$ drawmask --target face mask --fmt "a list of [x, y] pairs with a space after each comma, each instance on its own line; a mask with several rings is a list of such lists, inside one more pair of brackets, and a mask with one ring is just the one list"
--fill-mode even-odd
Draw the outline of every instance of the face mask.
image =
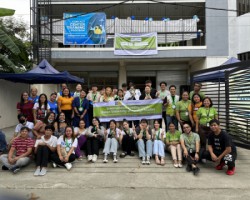
[[24, 125], [26, 122], [24, 119], [19, 119], [19, 122]]
[[53, 122], [53, 120], [49, 120], [48, 118], [48, 122], [51, 123]]
[[65, 122], [65, 120], [59, 120], [59, 122]]

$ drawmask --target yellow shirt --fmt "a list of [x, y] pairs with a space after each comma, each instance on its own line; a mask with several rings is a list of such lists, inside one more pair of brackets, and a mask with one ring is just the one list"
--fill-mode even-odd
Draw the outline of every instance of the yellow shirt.
[[63, 110], [72, 110], [72, 103], [74, 98], [72, 97], [68, 98], [70, 97], [65, 97], [59, 96], [58, 100], [58, 104], [61, 104], [60, 109]]
[[193, 118], [194, 122], [197, 122], [197, 117], [196, 113], [201, 106], [202, 106], [202, 102], [199, 103], [194, 105], [192, 104], [194, 103], [189, 104], [188, 109], [188, 110], [191, 114]]

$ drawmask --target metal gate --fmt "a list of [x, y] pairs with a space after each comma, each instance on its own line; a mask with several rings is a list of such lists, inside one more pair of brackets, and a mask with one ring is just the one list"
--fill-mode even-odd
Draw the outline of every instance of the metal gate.
[[250, 89], [250, 64], [249, 66], [236, 68], [232, 70], [225, 73], [226, 84], [227, 108], [226, 107], [227, 113], [227, 125], [226, 127], [228, 131], [233, 137], [236, 142], [241, 146], [245, 146], [246, 145], [250, 146]]
[[250, 149], [250, 61], [248, 61], [226, 65], [208, 69], [195, 72], [191, 73], [190, 81], [192, 86], [196, 82], [202, 83], [202, 91], [213, 100], [214, 106], [218, 111], [219, 120], [220, 120], [222, 129], [225, 129], [232, 137], [235, 144], [242, 147]]

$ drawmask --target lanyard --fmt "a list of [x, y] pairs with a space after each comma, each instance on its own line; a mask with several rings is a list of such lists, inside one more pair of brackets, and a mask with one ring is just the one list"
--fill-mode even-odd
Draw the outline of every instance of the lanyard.
[[160, 135], [161, 129], [159, 129], [157, 134], [156, 135], [157, 140], [160, 140]]
[[192, 142], [194, 138], [192, 133], [191, 131], [190, 136], [187, 137], [187, 141], [190, 146], [191, 146]]
[[172, 98], [172, 104], [175, 105], [175, 96], [171, 96]]
[[[188, 101], [184, 102], [182, 99], [183, 105], [185, 110], [188, 111]], [[186, 107], [186, 105], [187, 105], [187, 106]]]
[[95, 101], [97, 94], [93, 94], [92, 92], [92, 100]]
[[207, 113], [206, 111], [206, 115], [208, 115], [206, 117], [208, 122], [209, 119], [210, 107]]
[[80, 98], [79, 97], [80, 104], [79, 108], [80, 108], [84, 107], [82, 106], [83, 100]]

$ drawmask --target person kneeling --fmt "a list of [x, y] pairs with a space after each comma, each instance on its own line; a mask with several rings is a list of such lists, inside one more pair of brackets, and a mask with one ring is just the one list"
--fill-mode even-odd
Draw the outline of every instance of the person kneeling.
[[103, 162], [106, 163], [108, 162], [108, 155], [111, 153], [113, 153], [113, 162], [116, 163], [118, 162], [117, 157], [117, 151], [119, 144], [120, 141], [120, 144], [122, 139], [121, 132], [117, 127], [116, 129], [116, 121], [111, 119], [109, 123], [110, 127], [106, 132], [105, 130], [105, 144], [103, 152], [104, 154], [104, 158]]
[[44, 176], [47, 172], [47, 167], [48, 163], [50, 160], [52, 153], [56, 151], [57, 141], [57, 137], [53, 136], [55, 129], [53, 125], [47, 125], [45, 128], [45, 135], [41, 137], [41, 139], [36, 140], [35, 147], [36, 160], [36, 164], [37, 168], [34, 173], [34, 176]]
[[[6, 154], [5, 154], [0, 157], [0, 161], [2, 162], [3, 166], [2, 165], [2, 170], [9, 170], [13, 172], [15, 175], [19, 170], [20, 172], [20, 168], [29, 164], [30, 160], [30, 156], [32, 152], [32, 149], [34, 145], [34, 143], [32, 139], [28, 137], [29, 128], [25, 127], [22, 127], [20, 131], [20, 133], [19, 137], [15, 138], [13, 142], [10, 150], [8, 155]], [[14, 154], [15, 152], [15, 156]]]
[[237, 155], [236, 147], [235, 146], [232, 142], [231, 138], [225, 131], [221, 130], [219, 121], [215, 119], [214, 119], [209, 122], [212, 133], [209, 137], [208, 140], [208, 152], [206, 152], [202, 155], [208, 160], [210, 160], [214, 162], [219, 163], [216, 167], [217, 170], [222, 170], [225, 165], [227, 165], [228, 166], [227, 175], [233, 175], [235, 172], [235, 162]]
[[186, 157], [187, 163], [187, 167], [186, 169], [188, 172], [193, 171], [193, 174], [196, 175], [198, 174], [200, 170], [197, 166], [197, 164], [199, 160], [200, 140], [200, 138], [198, 134], [191, 131], [191, 127], [189, 123], [185, 122], [183, 123], [183, 127], [184, 133], [181, 135], [180, 140], [181, 144], [184, 154], [185, 159]]
[[53, 167], [61, 166], [65, 166], [66, 169], [69, 170], [72, 168], [72, 164], [71, 164], [75, 159], [76, 158], [75, 153], [75, 148], [77, 147], [78, 143], [77, 137], [76, 139], [75, 137], [73, 127], [69, 126], [66, 126], [64, 135], [59, 137], [57, 141], [57, 153], [54, 153], [51, 157], [52, 162], [53, 160]]

